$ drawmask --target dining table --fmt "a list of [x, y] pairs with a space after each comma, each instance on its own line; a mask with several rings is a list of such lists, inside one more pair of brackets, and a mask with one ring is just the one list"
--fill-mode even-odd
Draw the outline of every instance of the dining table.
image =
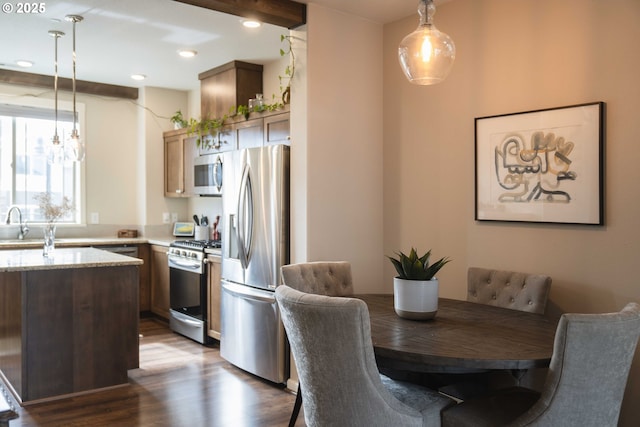
[[379, 367], [420, 372], [443, 373], [457, 373], [484, 370], [504, 370], [521, 371], [549, 366], [552, 354], [557, 321], [543, 315], [454, 299], [439, 298], [436, 318], [421, 321], [405, 319], [397, 315], [394, 309], [394, 299], [392, 294], [355, 295], [367, 304], [369, 312], [374, 353]]

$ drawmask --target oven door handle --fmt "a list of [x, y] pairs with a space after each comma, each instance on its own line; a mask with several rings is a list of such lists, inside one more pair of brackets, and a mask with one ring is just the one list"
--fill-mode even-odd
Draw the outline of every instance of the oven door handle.
[[176, 266], [174, 267], [192, 270], [197, 270], [201, 269], [202, 266], [200, 264], [188, 263], [182, 263], [177, 260], [171, 259], [169, 259], [169, 267]]

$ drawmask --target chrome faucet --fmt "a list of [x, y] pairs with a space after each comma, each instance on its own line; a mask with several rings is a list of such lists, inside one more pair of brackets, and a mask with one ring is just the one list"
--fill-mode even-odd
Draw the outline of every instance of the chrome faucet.
[[17, 210], [19, 215], [19, 229], [17, 238], [22, 241], [24, 238], [30, 231], [27, 225], [27, 220], [23, 224], [22, 217], [22, 213], [18, 206], [15, 205], [10, 207], [7, 213], [5, 221], [7, 225], [11, 224], [11, 214], [13, 210]]

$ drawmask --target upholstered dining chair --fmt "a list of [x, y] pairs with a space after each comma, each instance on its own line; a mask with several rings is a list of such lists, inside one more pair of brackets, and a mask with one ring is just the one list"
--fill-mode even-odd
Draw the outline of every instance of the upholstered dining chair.
[[468, 272], [468, 288], [467, 301], [540, 314], [545, 312], [552, 279], [548, 276], [475, 267], [469, 267]]
[[[468, 285], [467, 301], [516, 310], [541, 314], [545, 312], [552, 279], [548, 275], [530, 274], [512, 271], [489, 269], [471, 266], [468, 270]], [[461, 401], [487, 392], [490, 379], [500, 374], [489, 372], [468, 372], [465, 378], [439, 378], [447, 384], [439, 388], [440, 392]], [[519, 380], [526, 373], [523, 371], [513, 371], [511, 376]]]
[[468, 400], [443, 412], [443, 427], [551, 426], [576, 427], [592, 426], [597, 427], [617, 426], [620, 408], [631, 364], [640, 334], [640, 306], [635, 303], [628, 303], [621, 312], [601, 314], [563, 314], [558, 324], [550, 367], [541, 394], [520, 387], [498, 391], [490, 395]]
[[[350, 263], [345, 261], [332, 261], [328, 262], [314, 262], [300, 263], [282, 266], [281, 271], [283, 283], [292, 288], [302, 292], [321, 295], [338, 297], [339, 296], [349, 296], [353, 295], [353, 284]], [[289, 427], [294, 427], [302, 405], [302, 395], [299, 383], [293, 410], [290, 418]]]
[[413, 384], [397, 382], [380, 375], [376, 366], [370, 332], [370, 321], [367, 304], [357, 298], [335, 297], [305, 293], [283, 285], [276, 288], [275, 294], [297, 368], [303, 397], [304, 416], [307, 426], [344, 426], [365, 427], [440, 426], [440, 412], [453, 402], [431, 390]]

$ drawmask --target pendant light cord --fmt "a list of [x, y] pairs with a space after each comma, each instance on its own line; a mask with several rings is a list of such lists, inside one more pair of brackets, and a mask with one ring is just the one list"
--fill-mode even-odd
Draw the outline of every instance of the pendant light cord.
[[77, 122], [76, 99], [76, 23], [81, 22], [84, 18], [79, 15], [67, 15], [65, 19], [73, 23], [72, 44], [73, 49], [72, 54], [72, 73], [73, 71], [72, 80], [73, 104], [73, 113], [74, 117], [73, 124], [73, 131], [72, 135], [76, 138], [78, 137], [77, 128]]
[[55, 145], [59, 144], [58, 129], [57, 125], [58, 119], [58, 39], [64, 35], [64, 33], [60, 31], [52, 30], [48, 32], [54, 39], [54, 109], [55, 123], [53, 143]]

